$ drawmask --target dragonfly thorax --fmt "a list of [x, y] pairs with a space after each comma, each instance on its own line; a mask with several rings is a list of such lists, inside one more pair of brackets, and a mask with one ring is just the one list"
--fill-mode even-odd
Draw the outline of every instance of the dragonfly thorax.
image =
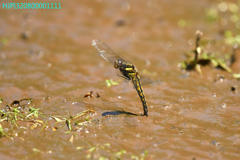
[[125, 70], [130, 73], [134, 73], [138, 71], [137, 70], [134, 65], [130, 63], [125, 63], [121, 61], [123, 60], [116, 60], [114, 64], [115, 69], [116, 68], [119, 68], [121, 70]]

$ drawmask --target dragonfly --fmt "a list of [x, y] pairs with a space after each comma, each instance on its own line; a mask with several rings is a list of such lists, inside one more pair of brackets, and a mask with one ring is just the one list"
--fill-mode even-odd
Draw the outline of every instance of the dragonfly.
[[146, 80], [146, 84], [149, 83], [147, 79], [147, 78], [140, 76], [138, 72], [136, 67], [134, 65], [121, 55], [115, 52], [106, 44], [100, 40], [98, 39], [94, 39], [92, 42], [92, 44], [96, 49], [99, 53], [102, 58], [111, 63], [114, 67], [114, 68], [119, 69], [119, 70], [122, 75], [121, 77], [129, 81], [133, 81], [132, 82], [141, 100], [143, 107], [143, 116], [148, 116], [148, 108], [145, 95], [141, 84], [141, 78], [145, 78]]

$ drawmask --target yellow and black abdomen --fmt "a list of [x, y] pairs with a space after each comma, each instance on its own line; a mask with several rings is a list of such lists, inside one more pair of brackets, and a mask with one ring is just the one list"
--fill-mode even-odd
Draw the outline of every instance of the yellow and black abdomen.
[[139, 77], [138, 73], [136, 73], [136, 76], [132, 77], [132, 81], [136, 90], [137, 90], [139, 96], [141, 100], [143, 105], [144, 115], [148, 116], [148, 111], [147, 104], [144, 92], [143, 91], [140, 80], [140, 75]]

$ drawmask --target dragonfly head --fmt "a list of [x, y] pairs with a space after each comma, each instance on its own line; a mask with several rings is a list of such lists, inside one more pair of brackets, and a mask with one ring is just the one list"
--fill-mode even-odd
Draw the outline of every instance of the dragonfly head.
[[120, 60], [116, 60], [114, 64], [115, 69], [116, 68], [120, 68], [122, 65], [122, 61]]

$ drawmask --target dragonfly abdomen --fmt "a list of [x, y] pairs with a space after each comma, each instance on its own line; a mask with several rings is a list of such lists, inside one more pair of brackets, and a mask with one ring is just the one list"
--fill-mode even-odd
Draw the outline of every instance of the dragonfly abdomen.
[[148, 116], [148, 111], [147, 104], [144, 92], [143, 91], [140, 80], [140, 75], [139, 77], [138, 73], [136, 73], [136, 76], [132, 78], [133, 83], [135, 88], [136, 89], [141, 100], [143, 105], [144, 115]]

